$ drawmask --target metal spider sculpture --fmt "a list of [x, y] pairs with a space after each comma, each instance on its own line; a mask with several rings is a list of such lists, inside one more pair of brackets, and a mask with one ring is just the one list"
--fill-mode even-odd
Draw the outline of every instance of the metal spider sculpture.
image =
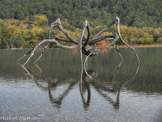
[[[35, 62], [36, 63], [42, 56], [46, 48], [48, 48], [49, 44], [50, 43], [55, 44], [57, 47], [65, 49], [69, 49], [80, 48], [81, 60], [82, 65], [82, 69], [84, 68], [85, 71], [88, 75], [88, 73], [86, 70], [86, 63], [89, 57], [97, 55], [100, 50], [106, 48], [111, 47], [109, 46], [114, 46], [118, 53], [122, 61], [123, 60], [124, 60], [122, 56], [119, 51], [119, 48], [115, 45], [116, 41], [120, 38], [121, 41], [131, 49], [133, 50], [139, 62], [139, 58], [137, 52], [136, 54], [136, 50], [125, 41], [124, 40], [121, 35], [120, 30], [120, 21], [119, 17], [115, 17], [115, 18], [108, 26], [104, 28], [100, 31], [91, 39], [90, 38], [90, 28], [89, 23], [87, 20], [84, 22], [84, 26], [82, 32], [81, 37], [79, 42], [72, 38], [64, 29], [59, 18], [55, 21], [51, 23], [49, 30], [49, 39], [46, 39], [37, 44], [36, 46], [19, 59], [18, 58], [17, 62], [19, 61], [28, 55], [29, 55], [28, 59], [26, 61], [22, 66], [25, 66], [33, 55], [38, 47], [44, 43], [48, 42], [47, 43], [47, 44], [44, 48], [41, 54]], [[56, 27], [58, 27], [64, 34], [67, 38], [61, 38], [55, 35], [51, 38], [51, 30]], [[109, 29], [109, 28], [116, 23], [117, 29], [118, 36], [117, 34], [107, 35], [101, 36], [101, 34]], [[93, 45], [103, 40], [108, 40], [111, 42], [107, 44], [107, 45], [100, 48], [95, 48], [95, 46]], [[60, 42], [64, 42], [71, 43], [74, 44], [70, 46], [61, 44]], [[83, 63], [83, 58], [82, 54], [86, 55], [85, 61]], [[86, 36], [86, 32], [87, 30], [87, 34]]]

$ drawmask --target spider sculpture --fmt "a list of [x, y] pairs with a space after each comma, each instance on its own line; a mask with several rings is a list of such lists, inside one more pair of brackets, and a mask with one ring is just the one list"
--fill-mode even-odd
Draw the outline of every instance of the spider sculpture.
[[[121, 41], [131, 49], [133, 50], [139, 62], [139, 58], [134, 47], [130, 46], [127, 42], [123, 40], [122, 36], [121, 36], [119, 27], [120, 25], [120, 21], [119, 17], [115, 17], [115, 18], [108, 26], [104, 28], [100, 31], [91, 39], [90, 36], [90, 28], [89, 24], [87, 20], [84, 22], [84, 26], [82, 31], [80, 41], [77, 41], [70, 36], [64, 29], [59, 18], [55, 21], [51, 23], [49, 30], [49, 39], [46, 39], [37, 44], [34, 48], [25, 54], [20, 59], [16, 60], [19, 61], [28, 55], [29, 55], [28, 59], [26, 61], [22, 66], [25, 66], [34, 54], [37, 48], [41, 45], [45, 43], [47, 43], [47, 44], [44, 48], [41, 54], [35, 62], [35, 63], [40, 59], [44, 52], [47, 47], [48, 49], [49, 43], [55, 44], [55, 45], [60, 48], [67, 49], [80, 48], [81, 60], [82, 65], [86, 73], [88, 74], [86, 70], [86, 63], [89, 57], [97, 55], [100, 50], [106, 48], [111, 47], [109, 46], [114, 46], [122, 60], [124, 60], [122, 56], [119, 51], [119, 48], [115, 45], [116, 41], [120, 38]], [[67, 38], [61, 38], [55, 35], [51, 38], [51, 30], [56, 27], [58, 27], [64, 34]], [[113, 24], [116, 24], [117, 28], [117, 30], [118, 36], [117, 34], [107, 35], [101, 36], [101, 34], [109, 29]], [[108, 40], [110, 41], [107, 45], [100, 48], [95, 48], [95, 46], [93, 45], [103, 40]], [[74, 44], [70, 46], [69, 45], [64, 45], [59, 42], [63, 41], [61, 42], [67, 42], [67, 44], [72, 43], [70, 44]], [[86, 55], [85, 61], [83, 63], [83, 58], [82, 54]]]

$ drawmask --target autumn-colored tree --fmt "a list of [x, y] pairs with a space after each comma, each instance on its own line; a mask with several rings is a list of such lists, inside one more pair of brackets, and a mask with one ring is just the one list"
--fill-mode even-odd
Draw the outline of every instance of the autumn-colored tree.
[[[48, 31], [49, 27], [47, 23], [48, 23], [48, 18], [44, 15], [36, 15], [25, 18], [24, 20], [20, 20], [12, 19], [4, 20], [0, 19], [0, 48], [7, 48], [18, 47], [22, 46], [27, 48], [35, 46], [38, 42], [43, 40], [44, 39], [48, 38]], [[162, 28], [158, 28], [144, 27], [143, 28], [131, 27], [125, 25], [121, 25], [120, 28], [122, 37], [123, 37], [125, 41], [131, 44], [137, 45], [138, 44], [145, 44], [162, 43]], [[65, 20], [62, 20], [62, 24], [67, 33], [73, 38], [78, 41], [80, 40], [82, 29], [74, 27], [75, 23], [72, 21], [67, 19], [63, 19]], [[95, 26], [97, 27], [90, 26], [91, 35], [91, 39], [93, 38], [95, 34], [105, 27], [106, 26], [103, 25], [99, 26]], [[100, 36], [106, 35], [117, 34], [116, 25], [114, 25], [101, 35]], [[51, 36], [56, 35], [62, 38], [66, 38], [65, 34], [64, 34], [57, 28], [56, 28], [52, 30], [52, 32]], [[118, 44], [122, 44], [120, 40], [116, 43]], [[104, 44], [109, 42], [108, 41], [110, 40], [104, 40], [107, 42], [103, 42]], [[82, 20], [82, 26], [83, 24], [84, 20], [83, 22]]]

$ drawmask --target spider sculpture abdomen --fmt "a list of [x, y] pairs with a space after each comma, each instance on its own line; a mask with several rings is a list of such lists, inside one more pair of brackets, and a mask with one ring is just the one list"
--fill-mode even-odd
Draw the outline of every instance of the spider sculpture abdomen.
[[[92, 55], [89, 56], [94, 56], [98, 54], [99, 50], [93, 48], [95, 47], [92, 45], [85, 45], [87, 46], [83, 46], [82, 49], [82, 53], [87, 56], [90, 54]], [[92, 53], [93, 54], [91, 54], [91, 53]]]

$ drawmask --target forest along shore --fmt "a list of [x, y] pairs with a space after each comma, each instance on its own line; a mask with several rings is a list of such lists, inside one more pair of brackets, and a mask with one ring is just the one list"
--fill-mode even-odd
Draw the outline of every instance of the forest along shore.
[[[18, 48], [23, 46], [23, 48], [29, 48], [33, 47], [37, 44], [43, 40], [48, 38], [49, 21], [46, 15], [34, 15], [32, 20], [29, 16], [25, 20], [9, 19], [0, 19], [0, 49]], [[124, 40], [128, 43], [134, 45], [149, 45], [147, 46], [153, 45], [157, 46], [162, 44], [162, 28], [158, 27], [159, 28], [147, 27], [138, 28], [136, 27], [130, 27], [125, 25], [121, 25], [120, 28], [121, 34]], [[72, 38], [76, 40], [80, 40], [82, 29], [83, 28], [78, 28], [74, 26], [73, 25], [70, 20], [66, 19], [62, 19], [61, 22], [66, 31]], [[99, 25], [94, 27], [90, 25], [90, 31], [91, 33], [90, 38], [93, 38], [96, 33], [100, 31], [107, 26], [105, 25]], [[116, 34], [117, 33], [116, 26], [117, 25], [114, 25], [110, 27], [108, 31], [101, 34], [100, 36]], [[55, 35], [61, 38], [66, 38], [66, 36], [56, 28], [52, 30], [51, 36]], [[122, 45], [122, 41], [119, 40], [115, 43], [118, 45]], [[69, 43], [62, 42], [63, 44], [68, 45]]]

